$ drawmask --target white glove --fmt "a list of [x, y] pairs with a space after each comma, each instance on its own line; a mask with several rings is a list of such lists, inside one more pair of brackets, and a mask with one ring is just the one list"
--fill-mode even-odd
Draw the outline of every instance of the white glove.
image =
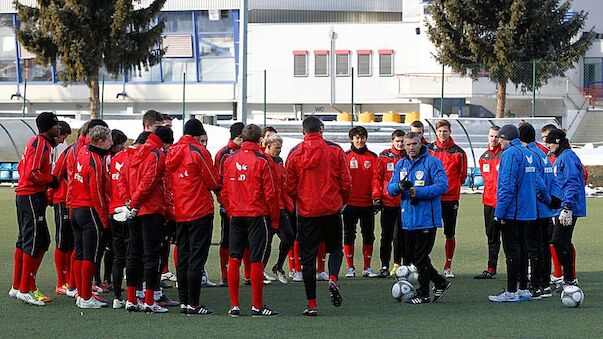
[[129, 210], [129, 214], [128, 219], [131, 219], [135, 218], [138, 212], [138, 209], [134, 208], [136, 209], [133, 209]]
[[559, 221], [562, 226], [571, 226], [572, 224], [573, 219], [572, 215], [572, 211], [566, 208], [564, 208], [560, 213], [559, 217]]
[[119, 207], [115, 208], [115, 214], [113, 214], [113, 219], [116, 221], [121, 222], [125, 222], [129, 217], [131, 213], [129, 209], [125, 206], [121, 206], [123, 207]]

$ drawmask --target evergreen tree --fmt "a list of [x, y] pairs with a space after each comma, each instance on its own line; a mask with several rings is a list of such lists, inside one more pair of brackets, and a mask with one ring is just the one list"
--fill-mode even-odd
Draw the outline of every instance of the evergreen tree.
[[[594, 38], [593, 28], [587, 32], [582, 32], [588, 14], [583, 11], [571, 13], [571, 1], [547, 0], [434, 0], [429, 6], [432, 18], [427, 23], [429, 38], [436, 48], [435, 56], [437, 61], [464, 75], [476, 76], [478, 72], [490, 72], [492, 82], [496, 82], [498, 89], [496, 117], [505, 117], [506, 84], [509, 80], [524, 91], [536, 89], [542, 86], [552, 77], [561, 76], [569, 69], [586, 53]], [[533, 85], [532, 62], [535, 60], [544, 62], [537, 64], [536, 81]]]
[[63, 67], [57, 74], [58, 78], [66, 84], [80, 82], [85, 83], [89, 89], [89, 105], [91, 118], [97, 118], [100, 106], [99, 93], [99, 70], [104, 66], [109, 73], [116, 77], [122, 72], [138, 71], [158, 63], [164, 51], [157, 48], [164, 26], [162, 20], [153, 26], [153, 21], [158, 15], [166, 0], [155, 0], [146, 8], [135, 8], [135, 4], [141, 0], [37, 0], [37, 6], [25, 6], [17, 0], [13, 0], [17, 9], [20, 25], [16, 30], [16, 35], [19, 41], [27, 50], [36, 55], [35, 62], [44, 66], [60, 62]]

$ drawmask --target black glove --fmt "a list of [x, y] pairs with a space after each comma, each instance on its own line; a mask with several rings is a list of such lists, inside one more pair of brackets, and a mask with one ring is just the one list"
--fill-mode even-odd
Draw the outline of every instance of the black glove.
[[403, 191], [408, 191], [412, 187], [412, 183], [410, 181], [406, 180], [401, 180], [403, 181], [399, 181], [398, 184], [399, 189]]
[[52, 180], [48, 187], [52, 189], [57, 189], [59, 186], [59, 180], [54, 176], [52, 176]]
[[382, 201], [379, 199], [375, 199], [377, 200], [373, 200], [374, 213], [376, 214], [380, 211], [382, 210], [383, 206]]
[[562, 200], [555, 196], [551, 196], [551, 201], [548, 207], [552, 209], [559, 209], [561, 208]]
[[413, 205], [417, 205], [419, 201], [416, 197], [411, 197], [410, 200], [410, 204]]

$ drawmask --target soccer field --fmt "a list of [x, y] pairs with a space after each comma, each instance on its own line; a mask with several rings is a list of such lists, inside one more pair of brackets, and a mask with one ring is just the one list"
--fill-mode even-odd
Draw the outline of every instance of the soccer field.
[[[601, 253], [603, 246], [601, 223], [603, 216], [603, 199], [588, 199], [588, 218], [579, 220], [574, 236], [574, 243], [577, 249], [578, 278], [585, 293], [585, 303], [575, 310], [563, 307], [557, 295], [544, 300], [507, 304], [492, 304], [487, 299], [487, 295], [499, 292], [506, 284], [504, 257], [499, 262], [499, 278], [487, 281], [474, 280], [473, 276], [485, 268], [487, 251], [483, 225], [481, 195], [462, 195], [457, 231], [457, 249], [453, 266], [456, 277], [443, 302], [436, 304], [408, 305], [395, 302], [389, 293], [394, 279], [341, 278], [340, 283], [343, 300], [343, 306], [336, 309], [330, 303], [325, 281], [318, 284], [319, 317], [314, 318], [302, 317], [301, 312], [305, 306], [303, 283], [273, 284], [264, 289], [266, 304], [281, 312], [281, 316], [271, 319], [256, 319], [245, 315], [234, 320], [226, 315], [229, 304], [228, 291], [224, 288], [206, 288], [201, 290], [201, 301], [216, 311], [216, 315], [187, 317], [179, 315], [177, 309], [171, 309], [168, 314], [129, 314], [123, 310], [104, 309], [98, 310], [81, 310], [74, 305], [73, 300], [62, 295], [45, 307], [28, 306], [7, 296], [12, 279], [12, 258], [17, 231], [13, 189], [1, 188], [0, 193], [0, 286], [0, 337], [183, 337], [279, 337], [367, 337], [373, 335], [380, 337], [599, 337], [603, 331], [603, 264]], [[42, 264], [37, 279], [39, 288], [51, 296], [56, 279], [52, 257], [53, 243]], [[212, 245], [207, 266], [212, 281], [219, 280], [218, 247]], [[439, 231], [438, 238], [431, 260], [440, 272], [444, 261], [443, 234]], [[248, 316], [250, 301], [250, 286], [241, 286], [242, 313]], [[378, 239], [373, 256], [373, 268], [378, 269]], [[360, 242], [357, 238], [356, 264], [361, 265]], [[213, 237], [216, 244], [220, 237], [219, 225], [216, 221]], [[166, 289], [166, 294], [177, 301], [176, 289]], [[54, 223], [50, 221], [51, 236], [54, 240]], [[379, 239], [379, 226], [375, 235]]]

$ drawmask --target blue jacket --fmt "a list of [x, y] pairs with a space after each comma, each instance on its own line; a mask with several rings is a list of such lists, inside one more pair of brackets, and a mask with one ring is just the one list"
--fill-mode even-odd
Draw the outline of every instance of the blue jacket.
[[523, 147], [518, 139], [514, 139], [503, 151], [501, 155], [498, 180], [497, 203], [495, 211], [495, 218], [502, 219], [529, 221], [537, 219], [537, 207], [536, 200], [538, 195], [546, 204], [550, 204], [550, 197], [542, 179], [536, 172], [536, 162], [540, 161], [527, 148]]
[[[544, 182], [544, 184], [548, 190], [548, 193], [551, 197], [554, 196], [561, 199], [561, 188], [553, 172], [553, 166], [548, 157], [541, 149], [539, 149], [535, 142], [533, 142], [527, 145], [528, 150], [541, 160], [536, 162], [537, 172], [541, 177]], [[552, 218], [556, 214], [556, 210], [549, 208], [547, 204], [540, 199], [537, 200], [537, 215], [538, 219]]]
[[[419, 155], [416, 160], [411, 160], [408, 155], [397, 162], [391, 179], [387, 187], [388, 194], [395, 196], [401, 195], [402, 228], [406, 230], [428, 229], [433, 228], [442, 227], [441, 204], [440, 198], [448, 189], [448, 182], [443, 165], [440, 160], [430, 155], [425, 146], [421, 146], [421, 150]], [[409, 190], [402, 192], [398, 186], [398, 182], [404, 177], [411, 182], [416, 191], [416, 195], [412, 204]]]
[[566, 207], [572, 210], [573, 217], [586, 217], [586, 201], [584, 179], [583, 167], [581, 162], [577, 155], [570, 149], [565, 149], [558, 155], [554, 165], [553, 170], [561, 187], [561, 192], [562, 206]]

